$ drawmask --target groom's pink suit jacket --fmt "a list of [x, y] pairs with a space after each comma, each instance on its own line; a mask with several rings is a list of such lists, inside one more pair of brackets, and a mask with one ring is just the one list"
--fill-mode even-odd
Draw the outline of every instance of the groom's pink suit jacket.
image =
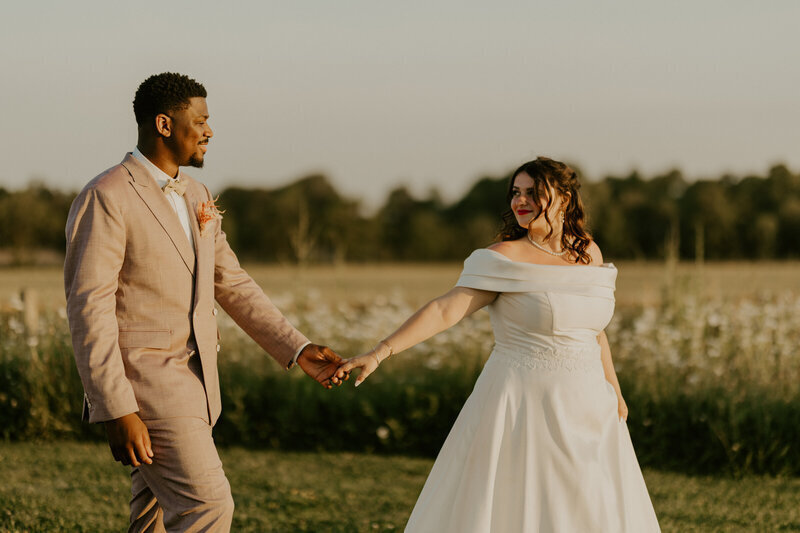
[[194, 242], [192, 247], [174, 210], [156, 182], [130, 153], [122, 162], [99, 175], [86, 186], [73, 203], [66, 228], [65, 289], [75, 357], [84, 389], [84, 417], [94, 423], [137, 412], [142, 419], [158, 419], [182, 416], [199, 417], [214, 425], [221, 411], [217, 358], [219, 347], [215, 301], [253, 338], [284, 367], [289, 367], [293, 355], [308, 340], [288, 322], [240, 265], [228, 244], [218, 218], [208, 223], [201, 233], [197, 217], [199, 205], [212, 199], [206, 187], [181, 172], [181, 179], [189, 182], [185, 194]]

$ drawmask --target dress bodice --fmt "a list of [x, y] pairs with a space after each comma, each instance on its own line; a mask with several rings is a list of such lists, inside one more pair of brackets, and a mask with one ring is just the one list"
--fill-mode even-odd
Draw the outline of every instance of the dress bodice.
[[523, 353], [591, 351], [599, 352], [596, 336], [609, 324], [614, 308], [614, 294], [617, 271], [613, 264], [594, 266], [543, 265], [514, 261], [499, 253], [488, 249], [478, 249], [467, 258], [457, 285], [500, 293], [489, 309], [497, 349]]

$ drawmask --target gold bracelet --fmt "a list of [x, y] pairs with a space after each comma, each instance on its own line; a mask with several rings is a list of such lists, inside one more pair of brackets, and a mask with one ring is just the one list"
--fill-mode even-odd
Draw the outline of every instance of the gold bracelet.
[[[378, 345], [382, 344], [388, 348], [389, 352], [386, 358], [383, 359], [386, 359], [392, 355], [393, 355], [394, 351], [392, 346], [384, 339], [379, 342]], [[376, 358], [377, 360], [377, 356], [376, 354]]]

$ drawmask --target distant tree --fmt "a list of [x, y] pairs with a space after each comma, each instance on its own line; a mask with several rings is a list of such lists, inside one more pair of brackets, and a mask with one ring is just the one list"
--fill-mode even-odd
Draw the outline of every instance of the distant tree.
[[777, 210], [778, 228], [775, 246], [775, 253], [780, 257], [790, 257], [795, 258], [800, 257], [800, 175], [791, 173], [784, 165], [778, 165], [771, 168], [766, 180], [773, 213]]
[[[413, 197], [406, 187], [399, 187], [390, 192], [384, 206], [376, 215], [376, 222], [380, 230], [380, 241], [382, 245], [379, 254], [379, 259], [412, 260], [426, 260], [420, 250], [430, 254], [429, 237], [419, 234], [426, 231], [439, 234], [438, 226], [443, 223], [438, 212], [441, 208], [438, 198], [434, 198], [427, 200], [418, 200]], [[421, 221], [415, 224], [415, 220]]]
[[465, 194], [462, 198], [449, 207], [443, 208], [443, 218], [452, 229], [453, 237], [449, 244], [448, 257], [454, 260], [463, 259], [474, 249], [485, 247], [492, 242], [502, 225], [502, 215], [509, 207], [506, 197], [506, 193], [509, 177], [494, 178], [488, 177], [483, 177], [476, 182]]
[[775, 246], [778, 257], [796, 258], [800, 257], [800, 198], [792, 197], [785, 201], [778, 211], [778, 223], [779, 227]]
[[220, 194], [220, 203], [226, 210], [223, 221], [223, 227], [235, 249], [245, 258], [272, 261], [322, 261], [345, 260], [351, 247], [349, 241], [351, 232], [363, 237], [364, 233], [358, 229], [365, 221], [359, 214], [359, 202], [343, 198], [323, 175], [312, 175], [280, 188], [271, 190], [256, 189], [228, 188]]
[[32, 184], [22, 190], [10, 193], [4, 190], [0, 195], [0, 240], [1, 246], [19, 251], [46, 248], [64, 250], [66, 243], [64, 229], [73, 194], [50, 190], [42, 184]]
[[742, 253], [741, 242], [734, 238], [737, 221], [736, 214], [730, 207], [732, 203], [726, 184], [720, 181], [708, 181], [704, 180], [693, 183], [687, 189], [680, 203], [681, 221], [685, 221], [688, 227], [683, 233], [688, 237], [689, 231], [694, 232], [694, 228], [699, 224], [703, 229], [705, 248], [705, 257], [711, 259], [729, 259], [741, 257]]
[[[274, 189], [230, 187], [221, 192], [219, 202], [225, 212], [222, 226], [232, 247], [243, 259], [276, 262], [413, 261], [461, 261], [474, 249], [487, 246], [499, 231], [501, 214], [509, 208], [505, 196], [509, 176], [479, 178], [459, 200], [447, 205], [435, 188], [423, 198], [414, 197], [405, 186], [392, 189], [382, 207], [370, 216], [363, 215], [359, 201], [341, 195], [324, 175], [315, 174]], [[752, 175], [743, 178], [727, 175], [715, 180], [687, 181], [677, 169], [645, 180], [638, 172], [591, 181], [584, 180], [581, 193], [588, 211], [588, 229], [609, 259], [664, 259], [674, 250], [682, 259], [755, 259], [800, 257], [800, 177], [783, 165], [775, 165], [764, 176]], [[34, 183], [16, 192], [0, 187], [0, 248], [13, 251], [17, 257], [25, 257], [26, 251], [45, 248], [62, 252], [65, 246], [64, 225], [74, 195]]]

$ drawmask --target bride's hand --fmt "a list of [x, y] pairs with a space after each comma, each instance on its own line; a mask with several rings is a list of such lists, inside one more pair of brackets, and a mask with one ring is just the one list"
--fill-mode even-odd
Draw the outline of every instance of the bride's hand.
[[375, 349], [359, 356], [347, 359], [343, 365], [338, 368], [336, 376], [349, 374], [353, 369], [360, 369], [360, 372], [355, 381], [356, 388], [373, 372], [378, 368], [379, 364], [378, 356]]
[[628, 408], [624, 399], [621, 394], [617, 394], [618, 402], [618, 413], [621, 420], [627, 421], [628, 415]]

